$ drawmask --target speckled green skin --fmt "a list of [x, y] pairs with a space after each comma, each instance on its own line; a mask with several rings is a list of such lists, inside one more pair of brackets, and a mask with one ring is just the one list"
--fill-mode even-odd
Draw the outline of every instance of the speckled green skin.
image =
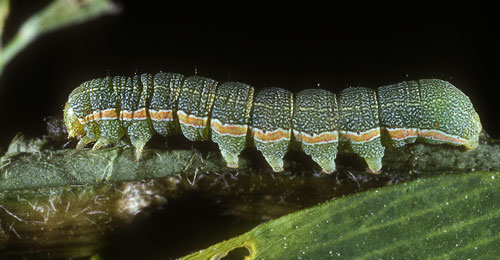
[[[217, 82], [210, 79], [197, 76], [186, 77], [183, 83], [182, 90], [180, 93], [178, 104], [178, 111], [183, 111], [189, 115], [193, 115], [197, 117], [210, 119], [209, 118], [215, 97]], [[209, 131], [209, 120], [207, 120], [207, 124], [200, 128], [181, 124], [181, 129], [184, 136], [191, 141], [204, 140], [210, 140]]]
[[[420, 91], [418, 83], [415, 81], [409, 81], [391, 85], [379, 87], [377, 92], [378, 92], [380, 111], [380, 126], [384, 128], [407, 128], [418, 129], [421, 125], [422, 115]], [[406, 144], [415, 142], [417, 138], [415, 137], [408, 138], [404, 140], [393, 140], [386, 134], [382, 135], [384, 145], [401, 146]]]
[[[133, 111], [137, 110], [139, 100], [142, 93], [138, 86], [134, 86], [134, 82], [131, 77], [118, 76], [113, 78], [113, 85], [115, 90], [118, 94], [119, 104], [118, 109], [126, 111]], [[132, 124], [132, 121], [123, 121], [122, 119], [121, 123], [125, 130], [126, 128], [128, 135], [132, 134], [128, 131], [128, 127]], [[138, 82], [136, 79], [136, 85]]]
[[[211, 115], [211, 120], [217, 120], [224, 124], [249, 126], [251, 108], [252, 108], [254, 93], [254, 89], [250, 86], [242, 83], [230, 82], [222, 83], [217, 87], [217, 89]], [[230, 167], [238, 167], [238, 156], [245, 148], [247, 144], [247, 135], [241, 136], [222, 135], [215, 131], [212, 131], [211, 140], [218, 144], [222, 154]]]
[[[296, 94], [294, 107], [293, 122], [293, 130], [294, 134], [299, 134], [318, 135], [327, 132], [331, 132], [338, 135], [338, 130], [340, 126], [339, 110], [336, 95], [328, 91], [320, 89], [306, 89]], [[338, 138], [335, 142], [326, 143], [312, 144], [304, 143], [299, 140], [297, 140], [300, 147], [305, 153], [311, 156], [313, 160], [319, 164], [325, 172], [329, 173], [334, 172], [336, 168], [334, 160], [338, 151]]]
[[[461, 137], [470, 137], [478, 134], [477, 129], [481, 127], [479, 121], [479, 117], [475, 111], [469, 99], [465, 94], [448, 82], [436, 79], [431, 79], [427, 80], [418, 80], [421, 91], [421, 112], [420, 129], [435, 130], [439, 130], [449, 134]], [[425, 142], [436, 143], [444, 143], [429, 139]]]
[[[91, 81], [87, 81], [82, 84], [77, 88], [73, 90], [69, 96], [68, 101], [69, 104], [78, 118], [81, 119], [93, 112], [93, 108], [90, 101], [90, 92], [92, 92], [91, 85]], [[85, 135], [89, 140], [94, 141], [98, 139], [100, 134], [99, 127], [96, 122], [92, 121], [83, 125]], [[67, 128], [71, 129], [68, 124]]]
[[[282, 171], [283, 157], [291, 146], [298, 146], [322, 167], [326, 173], [335, 170], [334, 160], [340, 145], [337, 141], [307, 145], [293, 138], [294, 134], [316, 135], [327, 132], [338, 132], [340, 142], [344, 142], [348, 148], [367, 160], [369, 171], [376, 172], [380, 169], [385, 145], [398, 146], [413, 142], [418, 138], [412, 137], [402, 140], [392, 140], [385, 129], [415, 129], [419, 131], [438, 131], [467, 141], [462, 144], [471, 149], [475, 149], [481, 128], [479, 118], [467, 96], [448, 82], [435, 79], [403, 82], [398, 84], [380, 87], [377, 91], [361, 87], [344, 89], [338, 97], [328, 91], [316, 89], [301, 91], [295, 97], [291, 92], [278, 88], [265, 89], [254, 93], [253, 87], [240, 83], [219, 83], [213, 80], [197, 76], [185, 77], [172, 73], [159, 73], [155, 75], [148, 74], [136, 75], [132, 78], [118, 76], [84, 82], [70, 94], [64, 114], [67, 127], [71, 136], [82, 138], [76, 148], [80, 148], [90, 142], [96, 142], [94, 150], [108, 143], [114, 144], [126, 133], [130, 138], [139, 158], [143, 147], [155, 131], [165, 136], [182, 132], [189, 140], [212, 140], [218, 144], [229, 166], [237, 166], [237, 157], [245, 147], [253, 143], [275, 171]], [[85, 117], [107, 109], [116, 109], [116, 113], [123, 111], [133, 112], [145, 107], [147, 116], [141, 120], [117, 118], [108, 120], [80, 121]], [[220, 135], [211, 130], [211, 119], [219, 121], [223, 124], [249, 126], [246, 136]], [[354, 141], [342, 138], [344, 133], [357, 134], [379, 128], [381, 135], [369, 141]], [[150, 110], [172, 110], [173, 120], [166, 122], [154, 122], [150, 117]], [[204, 119], [204, 125], [179, 124], [178, 111]], [[281, 139], [274, 141], [263, 141], [256, 139], [256, 131], [267, 133], [278, 130], [284, 133]], [[428, 143], [453, 143], [435, 140], [431, 137], [417, 137]]]
[[[286, 90], [279, 88], [269, 88], [257, 92], [253, 106], [251, 126], [253, 128], [268, 132], [272, 132], [281, 129], [285, 131], [290, 131], [290, 135], [292, 135], [291, 129], [292, 125], [292, 114], [293, 94]], [[263, 156], [273, 169], [273, 170], [278, 172], [283, 170], [283, 158], [288, 150], [290, 139], [285, 139], [278, 141], [269, 143], [260, 141], [254, 137], [255, 148], [262, 152]]]
[[[99, 113], [103, 110], [117, 107], [118, 105], [117, 93], [113, 88], [111, 76], [103, 79], [96, 79], [85, 83], [79, 90], [75, 90], [72, 94], [69, 102], [74, 105], [74, 110], [77, 115], [83, 117], [93, 112]], [[115, 143], [121, 139], [124, 134], [124, 130], [118, 119], [113, 120], [104, 120], [98, 123], [93, 121], [85, 125], [87, 136], [91, 141], [97, 141], [101, 136], [111, 142]]]
[[[354, 88], [348, 88], [343, 90], [340, 95], [339, 102], [339, 109], [341, 117], [341, 123], [340, 130], [345, 131], [361, 133], [373, 129], [379, 128], [379, 109], [376, 92], [375, 90], [359, 87]], [[381, 137], [378, 137], [372, 140], [360, 143], [356, 143], [342, 138], [342, 131], [341, 134], [341, 140], [347, 142], [349, 149], [366, 159], [370, 169], [377, 171], [381, 169], [381, 159], [384, 153], [384, 147], [381, 142]]]
[[[134, 95], [139, 95], [139, 101], [137, 105], [137, 110], [149, 107], [153, 93], [153, 78], [151, 74], [143, 74], [139, 76], [137, 75], [133, 76]], [[142, 143], [142, 142], [147, 143], [152, 137], [153, 133], [153, 129], [151, 120], [148, 116], [146, 119], [138, 120], [136, 119], [132, 121], [128, 128], [128, 134], [133, 144], [137, 142]]]
[[183, 83], [184, 77], [183, 75], [172, 73], [157, 73], [154, 77], [154, 91], [149, 109], [158, 111], [163, 110], [171, 110], [174, 117], [174, 121], [158, 121], [152, 120], [153, 129], [158, 133], [164, 136], [180, 133], [180, 127], [177, 118], [177, 106], [179, 97]]

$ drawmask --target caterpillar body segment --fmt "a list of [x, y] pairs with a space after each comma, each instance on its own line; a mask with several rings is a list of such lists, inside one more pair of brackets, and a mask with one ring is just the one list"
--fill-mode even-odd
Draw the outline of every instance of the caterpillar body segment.
[[292, 133], [292, 128], [293, 94], [286, 90], [279, 88], [269, 88], [258, 92], [256, 95], [251, 116], [252, 134], [255, 146], [261, 152], [266, 160], [276, 173], [283, 171], [283, 158], [288, 149]]
[[418, 136], [418, 130], [421, 126], [420, 122], [422, 118], [422, 105], [419, 84], [415, 81], [411, 81], [385, 86], [378, 88], [378, 97], [380, 112], [380, 125], [383, 131], [382, 139], [385, 143], [396, 147], [415, 142]]
[[311, 156], [314, 161], [319, 164], [325, 173], [332, 173], [336, 170], [335, 159], [338, 151], [339, 139], [338, 129], [340, 128], [340, 117], [338, 104], [336, 95], [328, 91], [320, 89], [306, 89], [296, 94], [292, 123], [293, 122], [292, 128], [295, 139], [298, 143], [300, 148], [307, 154]]
[[215, 98], [217, 82], [210, 79], [197, 76], [186, 77], [183, 83], [182, 90], [179, 97], [177, 114], [183, 135], [188, 139], [192, 141], [203, 140], [209, 140], [210, 118], [212, 108]]
[[380, 173], [385, 146], [401, 146], [419, 140], [434, 144], [464, 145], [469, 150], [477, 147], [479, 134], [482, 129], [479, 118], [467, 96], [448, 82], [435, 79], [403, 82], [381, 87], [376, 90], [360, 87], [344, 89], [339, 95], [320, 89], [308, 89], [295, 94], [280, 88], [270, 88], [258, 91], [246, 84], [234, 82], [221, 83], [207, 78], [196, 76], [185, 77], [176, 73], [139, 74], [131, 77], [116, 76], [87, 81], [72, 91], [64, 110], [64, 119], [70, 137], [79, 138], [78, 150], [91, 142], [95, 142], [93, 149], [118, 142], [125, 134], [129, 137], [136, 150], [137, 160], [141, 155], [144, 147], [155, 132], [165, 136], [181, 133], [190, 140], [211, 140], [218, 144], [228, 167], [238, 167], [238, 156], [245, 147], [252, 145], [258, 149], [275, 172], [283, 171], [283, 157], [290, 147], [297, 147], [313, 158], [327, 174], [336, 170], [335, 159], [339, 150], [345, 147], [364, 158], [368, 165], [367, 172]]
[[154, 130], [161, 135], [166, 136], [172, 135], [180, 133], [180, 127], [178, 117], [177, 118], [178, 101], [182, 86], [184, 76], [172, 73], [157, 73], [154, 77], [154, 91], [150, 106], [149, 113]]
[[420, 121], [419, 137], [424, 138], [426, 142], [435, 144], [448, 143], [456, 145], [462, 145], [469, 149], [475, 149], [478, 145], [479, 132], [481, 131], [482, 127], [480, 123], [479, 116], [475, 111], [472, 104], [469, 99], [465, 94], [448, 82], [437, 80], [418, 80], [421, 90], [421, 113], [422, 117]]
[[375, 90], [359, 87], [355, 88], [348, 88], [343, 90], [340, 95], [339, 102], [339, 107], [341, 118], [341, 122], [340, 131], [341, 139], [346, 141], [350, 149], [365, 159], [368, 165], [367, 171], [374, 173], [378, 173], [382, 166], [381, 160], [384, 154], [384, 146], [382, 146], [379, 121], [379, 109]]
[[254, 90], [251, 86], [241, 83], [231, 82], [227, 82], [219, 85], [217, 89], [211, 115], [211, 120], [210, 124], [212, 141], [218, 144], [222, 155], [226, 161], [228, 167], [234, 168], [238, 168], [238, 156], [244, 149], [247, 145], [248, 136], [250, 127], [250, 115], [253, 103], [254, 95]]

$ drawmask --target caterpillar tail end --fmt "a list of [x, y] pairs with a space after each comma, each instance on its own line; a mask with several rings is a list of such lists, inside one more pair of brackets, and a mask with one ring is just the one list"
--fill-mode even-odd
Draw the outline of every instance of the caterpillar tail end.
[[468, 151], [473, 150], [477, 148], [479, 144], [479, 135], [478, 135], [474, 137], [473, 137], [463, 144], [467, 152]]
[[482, 129], [482, 125], [481, 125], [479, 116], [475, 111], [472, 117], [473, 127], [473, 133], [468, 139], [466, 138], [467, 141], [464, 144], [466, 151], [468, 151], [473, 150], [477, 148], [479, 144], [479, 136], [481, 135]]
[[366, 167], [366, 171], [371, 174], [375, 174], [376, 175], [381, 173], [382, 163], [382, 158], [365, 158], [366, 163], [367, 161], [368, 167], [367, 169]]

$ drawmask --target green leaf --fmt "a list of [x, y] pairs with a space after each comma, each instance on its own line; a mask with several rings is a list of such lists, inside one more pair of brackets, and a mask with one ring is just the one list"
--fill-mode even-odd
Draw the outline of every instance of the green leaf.
[[[120, 10], [118, 7], [108, 0], [87, 0], [83, 1], [67, 0], [54, 0], [49, 5], [32, 16], [22, 24], [19, 30], [13, 38], [6, 44], [4, 48], [0, 48], [0, 75], [8, 62], [19, 52], [40, 35], [68, 26], [84, 22], [105, 14], [116, 13]], [[0, 0], [0, 37], [3, 30], [3, 25], [8, 13], [8, 1]]]
[[9, 4], [9, 0], [0, 0], [0, 49], [2, 45], [3, 27], [4, 29], [5, 20], [7, 19], [10, 9]]
[[62, 27], [87, 21], [103, 14], [117, 12], [118, 10], [116, 6], [108, 0], [87, 0], [83, 1], [65, 0], [54, 0], [45, 8], [31, 17], [24, 23], [20, 29], [20, 32], [28, 34], [32, 33], [39, 34], [58, 29]]
[[261, 225], [247, 233], [188, 256], [182, 259], [220, 259], [232, 250], [243, 247], [248, 249], [250, 259], [325, 259], [329, 258], [348, 259], [429, 259], [474, 259], [497, 258], [500, 252], [500, 172], [475, 172], [459, 175], [449, 175], [419, 180], [368, 191], [329, 201], [318, 206], [300, 211]]

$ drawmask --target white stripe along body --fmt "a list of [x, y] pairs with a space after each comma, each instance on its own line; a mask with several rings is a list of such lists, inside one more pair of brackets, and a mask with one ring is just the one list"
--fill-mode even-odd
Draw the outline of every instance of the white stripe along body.
[[464, 146], [468, 149], [476, 149], [481, 128], [479, 118], [467, 96], [448, 82], [435, 79], [411, 81], [381, 87], [376, 90], [360, 87], [344, 89], [339, 95], [320, 89], [308, 89], [295, 94], [280, 88], [270, 88], [255, 92], [252, 87], [242, 83], [232, 82], [219, 83], [213, 80], [197, 76], [186, 77], [173, 73], [158, 73], [154, 75], [145, 74], [128, 77], [119, 76], [93, 80], [83, 83], [71, 93], [64, 111], [65, 123], [70, 136], [79, 138], [78, 149], [91, 142], [95, 142], [93, 149], [98, 149], [104, 145], [117, 143], [124, 135], [128, 135], [136, 150], [136, 157], [140, 158], [144, 146], [155, 132], [165, 136], [181, 133], [190, 140], [211, 140], [217, 143], [229, 167], [238, 167], [238, 156], [246, 146], [253, 145], [261, 152], [274, 171], [283, 171], [283, 158], [292, 141], [321, 166], [324, 172], [330, 173], [335, 170], [335, 160], [340, 142], [345, 142], [347, 148], [358, 154], [366, 160], [369, 172], [376, 173], [381, 170], [385, 146], [399, 146], [419, 140], [435, 144], [444, 143]]

